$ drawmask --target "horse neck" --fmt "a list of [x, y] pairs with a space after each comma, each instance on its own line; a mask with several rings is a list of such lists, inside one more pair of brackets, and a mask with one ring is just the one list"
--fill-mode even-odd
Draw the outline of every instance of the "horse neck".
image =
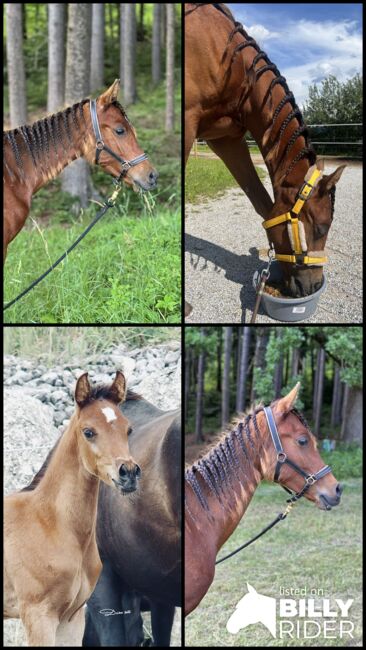
[[83, 116], [78, 112], [78, 125], [74, 124], [70, 115], [72, 109], [67, 109], [55, 115], [47, 117], [28, 127], [21, 127], [4, 134], [5, 170], [11, 184], [19, 183], [25, 184], [32, 194], [36, 192], [48, 182], [57, 177], [65, 167], [78, 158], [84, 155], [86, 151], [90, 151], [94, 142], [92, 132], [91, 123], [87, 108], [88, 104], [84, 104], [82, 108]]
[[[239, 102], [238, 115], [240, 121], [252, 134], [260, 149], [268, 169], [274, 190], [276, 196], [276, 187], [280, 186], [280, 178], [289, 168], [291, 163], [302, 150], [309, 146], [302, 134], [297, 137], [287, 153], [282, 156], [287, 144], [294, 133], [300, 126], [300, 122], [296, 117], [292, 118], [285, 128], [278, 147], [280, 129], [286, 118], [294, 109], [289, 100], [285, 103], [275, 121], [273, 128], [271, 128], [273, 114], [286, 94], [285, 88], [278, 82], [268, 95], [270, 82], [278, 76], [270, 70], [261, 75], [257, 81], [254, 80], [251, 88], [245, 85], [247, 94], [243, 96], [245, 101]], [[310, 166], [310, 161], [306, 157], [299, 160], [286, 177], [286, 187], [298, 188]], [[250, 47], [244, 49], [242, 55], [244, 63], [245, 77], [250, 78], [250, 69], [257, 51]], [[255, 67], [256, 72], [265, 65], [265, 61], [260, 58]]]
[[[207, 504], [206, 512], [207, 518], [207, 526], [210, 530], [218, 551], [234, 531], [245, 513], [256, 489], [263, 477], [262, 462], [263, 464], [262, 441], [258, 426], [253, 424], [253, 417], [247, 422], [240, 422], [235, 431], [235, 435], [232, 439], [234, 452], [238, 461], [238, 467], [231, 463], [225, 465], [225, 471], [228, 481], [221, 495], [221, 501], [204, 480], [200, 482], [204, 499]], [[227, 437], [233, 434], [231, 432]]]
[[86, 544], [95, 533], [99, 486], [99, 479], [88, 472], [85, 468], [80, 454], [76, 432], [76, 424], [74, 415], [55, 450], [45, 474], [33, 493], [41, 505], [42, 515], [51, 522], [55, 520], [67, 529], [71, 529], [78, 539], [81, 545]]

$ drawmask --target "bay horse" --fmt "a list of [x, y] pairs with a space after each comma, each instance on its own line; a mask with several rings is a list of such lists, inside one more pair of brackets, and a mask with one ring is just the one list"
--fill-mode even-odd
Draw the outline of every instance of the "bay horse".
[[333, 475], [329, 466], [322, 467], [322, 461], [316, 447], [316, 441], [305, 420], [294, 406], [300, 384], [298, 383], [288, 394], [272, 403], [270, 407], [258, 407], [245, 417], [239, 419], [236, 425], [204, 456], [186, 469], [185, 476], [185, 614], [192, 612], [204, 597], [214, 579], [216, 554], [234, 531], [247, 509], [256, 488], [262, 480], [278, 482], [288, 490], [296, 492], [289, 501], [293, 502], [304, 496], [321, 510], [329, 510], [340, 503], [342, 488]]
[[125, 399], [126, 387], [124, 375], [118, 371], [112, 385], [91, 387], [86, 372], [78, 378], [75, 391], [76, 409], [67, 428], [50, 453], [44, 464], [29, 486], [5, 498], [4, 517], [4, 570], [4, 618], [21, 618], [25, 628], [29, 646], [81, 645], [85, 622], [83, 605], [93, 591], [102, 567], [96, 541], [96, 521], [99, 486], [101, 481], [112, 487], [117, 494], [128, 494], [136, 491], [141, 471], [130, 452], [128, 442], [129, 422], [117, 406]]
[[[313, 293], [321, 287], [324, 265], [327, 260], [324, 249], [334, 212], [335, 188], [345, 167], [340, 165], [331, 175], [323, 175], [324, 161], [317, 161], [300, 111], [284, 77], [224, 4], [188, 3], [185, 7], [185, 162], [188, 158], [195, 137], [204, 139], [208, 145], [223, 161], [247, 196], [260, 216], [283, 272], [282, 294], [294, 297], [302, 297]], [[247, 131], [251, 133], [263, 156], [273, 187], [274, 203], [260, 181], [250, 157], [248, 147], [244, 137]]]
[[4, 260], [6, 255], [8, 245], [23, 227], [30, 210], [32, 196], [50, 180], [56, 177], [66, 166], [79, 157], [83, 157], [91, 164], [98, 164], [110, 175], [135, 189], [150, 190], [155, 188], [158, 175], [139, 146], [136, 137], [136, 132], [117, 98], [121, 82], [117, 78], [112, 85], [95, 100], [85, 99], [62, 111], [40, 120], [29, 126], [22, 126], [4, 133], [3, 137], [4, 157]]
[[[122, 498], [106, 485], [101, 485], [98, 507], [97, 530], [97, 544], [103, 563], [103, 569], [95, 589], [88, 603], [83, 646], [132, 646], [141, 645], [144, 637], [140, 609], [150, 608], [153, 642], [158, 647], [169, 646], [175, 606], [181, 606], [182, 595], [181, 554], [181, 417], [180, 410], [162, 411], [140, 396], [135, 395], [121, 404], [122, 413], [132, 425], [132, 431], [129, 437], [129, 446], [143, 473], [140, 490], [130, 498]], [[129, 612], [129, 614], [108, 614], [114, 612]]]

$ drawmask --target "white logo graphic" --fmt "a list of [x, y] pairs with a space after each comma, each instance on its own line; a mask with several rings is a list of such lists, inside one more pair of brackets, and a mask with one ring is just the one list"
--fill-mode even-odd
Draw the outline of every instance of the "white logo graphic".
[[[262, 623], [274, 637], [294, 639], [305, 639], [326, 638], [333, 639], [347, 637], [353, 639], [354, 623], [349, 618], [353, 599], [349, 599], [345, 602], [336, 598], [332, 604], [329, 598], [319, 598], [319, 593], [317, 598], [283, 599], [278, 600], [278, 622], [276, 618], [276, 598], [266, 596], [259, 593], [247, 583], [248, 593], [241, 598], [237, 604], [235, 610], [228, 620], [226, 627], [228, 632], [234, 635], [251, 624]], [[285, 590], [280, 589], [282, 594], [288, 592], [292, 595], [299, 595], [299, 589], [293, 588]], [[307, 596], [306, 587], [303, 591]], [[317, 590], [323, 594], [323, 589]], [[318, 591], [314, 589], [310, 591]]]
[[276, 635], [276, 599], [271, 597], [265, 596], [258, 593], [252, 586], [247, 583], [248, 592], [237, 604], [234, 612], [229, 619], [226, 627], [228, 632], [232, 634], [237, 634], [239, 630], [244, 628], [251, 624], [260, 622], [264, 624], [275, 639]]

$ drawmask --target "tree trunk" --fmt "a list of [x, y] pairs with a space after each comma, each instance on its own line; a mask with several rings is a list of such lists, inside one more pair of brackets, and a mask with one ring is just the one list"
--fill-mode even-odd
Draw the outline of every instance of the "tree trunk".
[[[265, 327], [255, 327], [256, 335], [256, 341], [254, 359], [254, 368], [265, 368], [265, 357], [269, 336], [270, 332], [269, 328]], [[261, 396], [257, 395], [255, 387], [253, 382], [252, 386], [251, 401], [254, 401]]]
[[126, 5], [127, 4], [123, 3], [119, 5], [120, 7], [120, 75], [122, 90], [123, 99], [124, 97], [125, 88], [126, 78], [125, 80], [126, 74]]
[[[196, 398], [196, 411], [195, 434], [195, 441], [197, 444], [203, 442], [203, 434], [202, 430], [203, 414], [204, 386], [205, 360], [205, 352], [203, 347], [199, 354], [198, 363], [197, 387]], [[202, 330], [202, 336], [204, 336], [204, 330]]]
[[174, 132], [174, 81], [175, 37], [175, 4], [167, 3], [166, 6], [167, 24], [167, 28], [166, 67], [166, 107], [165, 130], [167, 132]]
[[[90, 88], [90, 53], [91, 31], [91, 5], [84, 3], [69, 3], [68, 8], [69, 14], [68, 19], [67, 42], [65, 99], [66, 104], [73, 104], [89, 94]], [[85, 160], [80, 158], [65, 168], [61, 175], [63, 191], [78, 197], [81, 206], [85, 208], [88, 204], [88, 199], [91, 194], [91, 181], [89, 167]]]
[[363, 411], [363, 393], [362, 389], [355, 387], [350, 387], [346, 385], [341, 434], [341, 439], [345, 442], [349, 443], [353, 442], [362, 446], [363, 438], [362, 433]]
[[92, 3], [92, 29], [91, 52], [91, 91], [100, 90], [104, 85], [104, 34], [105, 12], [105, 7], [103, 3]]
[[323, 400], [324, 378], [325, 362], [325, 350], [320, 347], [319, 364], [317, 371], [318, 373], [317, 391], [316, 402], [316, 408], [314, 422], [314, 433], [318, 436], [320, 431], [321, 417], [322, 408]]
[[[283, 356], [283, 352], [281, 352], [279, 360], [275, 365], [274, 378], [274, 395], [277, 400], [281, 395], [283, 368], [284, 361]], [[279, 342], [283, 336], [283, 331], [281, 327], [277, 332], [277, 338]]]
[[186, 348], [185, 359], [185, 371], [184, 394], [184, 422], [187, 423], [188, 419], [189, 407], [190, 385], [190, 380], [191, 370], [190, 366], [191, 358], [191, 350]]
[[136, 84], [136, 45], [137, 41], [136, 34], [136, 4], [127, 4], [125, 8], [125, 59], [125, 77], [124, 100], [125, 105], [128, 106], [136, 102], [137, 97]]
[[334, 368], [333, 377], [333, 393], [332, 398], [331, 421], [331, 426], [334, 427], [340, 423], [340, 409], [339, 405], [341, 400], [341, 393], [340, 370], [340, 366], [336, 363], [334, 363], [333, 368]]
[[250, 343], [251, 333], [251, 329], [248, 325], [243, 327], [240, 361], [239, 381], [237, 395], [236, 410], [239, 412], [243, 411], [245, 407], [246, 397], [246, 385], [248, 368], [249, 358]]
[[7, 62], [9, 97], [10, 126], [13, 128], [23, 125], [27, 122], [26, 93], [25, 70], [24, 66], [23, 49], [22, 7], [22, 3], [6, 3], [6, 24], [7, 28], [6, 41]]
[[225, 428], [229, 421], [230, 417], [230, 371], [231, 363], [232, 341], [233, 327], [224, 327], [224, 369], [223, 378], [222, 401], [222, 428]]
[[152, 80], [154, 85], [156, 85], [160, 82], [161, 78], [161, 45], [160, 41], [161, 19], [161, 11], [162, 5], [159, 3], [154, 3], [153, 23], [152, 42]]
[[222, 340], [221, 335], [219, 335], [217, 341], [217, 367], [216, 388], [218, 393], [221, 394], [222, 386]]
[[65, 74], [65, 56], [66, 4], [62, 3], [49, 3], [48, 8], [48, 87], [47, 110], [50, 113], [57, 112], [63, 106], [64, 102]]

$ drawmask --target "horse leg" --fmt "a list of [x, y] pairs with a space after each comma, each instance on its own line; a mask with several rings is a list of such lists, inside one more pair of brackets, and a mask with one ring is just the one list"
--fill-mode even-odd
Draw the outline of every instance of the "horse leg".
[[187, 110], [189, 111], [185, 111], [185, 164], [186, 164], [194, 141], [197, 136], [197, 131], [199, 119], [195, 112]]
[[257, 213], [264, 219], [267, 218], [273, 206], [273, 202], [270, 196], [260, 180], [253, 164], [246, 141], [241, 137], [223, 137], [218, 139], [206, 141], [209, 146], [223, 161], [240, 186], [247, 195]]
[[56, 645], [61, 647], [63, 646], [70, 647], [81, 646], [85, 627], [85, 609], [83, 605], [73, 616], [71, 620], [62, 621], [59, 625], [56, 632]]
[[151, 601], [151, 616], [152, 634], [154, 641], [154, 645], [158, 647], [170, 647], [171, 633], [174, 618], [175, 608], [174, 606], [164, 604]]
[[52, 647], [56, 646], [56, 632], [59, 621], [58, 617], [56, 613], [52, 614], [45, 613], [46, 607], [41, 602], [41, 604], [34, 606], [27, 605], [20, 608], [21, 619], [24, 625], [26, 632], [28, 646], [36, 646], [41, 647], [45, 646]]

